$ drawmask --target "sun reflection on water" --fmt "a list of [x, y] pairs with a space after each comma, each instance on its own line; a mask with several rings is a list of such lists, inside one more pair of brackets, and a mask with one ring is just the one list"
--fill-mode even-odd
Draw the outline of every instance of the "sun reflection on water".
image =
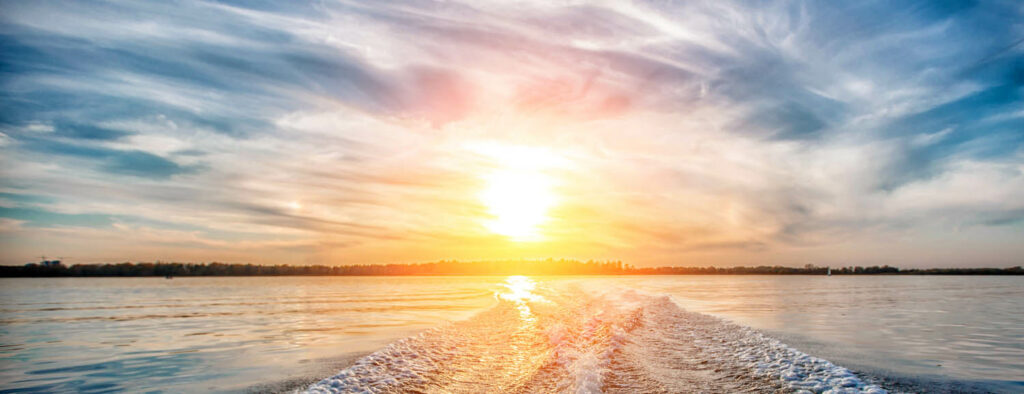
[[500, 285], [505, 289], [496, 293], [499, 298], [512, 302], [520, 312], [521, 319], [525, 322], [533, 322], [535, 319], [528, 303], [546, 301], [543, 297], [535, 293], [536, 286], [536, 282], [528, 277], [519, 275], [514, 275], [507, 278], [505, 282]]

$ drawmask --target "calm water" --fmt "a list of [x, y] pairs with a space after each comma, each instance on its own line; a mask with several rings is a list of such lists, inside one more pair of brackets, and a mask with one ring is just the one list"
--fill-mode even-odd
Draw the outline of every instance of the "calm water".
[[494, 303], [492, 288], [504, 278], [472, 278], [222, 277], [218, 278], [108, 278], [0, 279], [0, 335], [0, 380], [2, 389], [61, 390], [101, 390], [234, 391], [311, 376], [320, 377], [331, 374], [346, 357], [375, 350], [391, 341], [454, 319], [461, 319]]
[[[746, 375], [733, 373], [726, 379], [710, 379], [710, 371], [695, 375], [664, 368], [638, 371], [628, 363], [673, 366], [713, 362], [746, 372], [751, 356], [783, 358], [777, 365], [799, 364], [798, 351], [832, 361], [823, 368], [846, 367], [861, 374], [860, 387], [942, 390], [1022, 391], [1024, 382], [1024, 279], [1012, 277], [663, 276], [600, 278], [408, 277], [122, 278], [0, 279], [0, 391], [247, 391], [301, 387], [344, 369], [361, 357], [399, 339], [408, 338], [370, 358], [386, 367], [366, 371], [367, 361], [345, 370], [331, 386], [358, 389], [389, 380], [363, 378], [412, 369], [427, 388], [474, 389], [465, 382], [484, 381], [528, 391], [541, 389], [676, 390], [687, 387], [755, 391], [771, 388], [777, 383], [743, 383]], [[843, 373], [829, 370], [837, 378], [827, 382], [819, 374], [760, 366], [750, 379], [789, 377], [790, 387], [823, 387], [838, 382]], [[483, 365], [481, 369], [421, 370], [404, 362], [408, 358], [424, 360], [442, 358], [452, 365]], [[769, 335], [764, 338], [687, 311], [713, 315]], [[414, 335], [448, 321], [460, 321], [449, 329]], [[459, 353], [477, 344], [473, 355]]]

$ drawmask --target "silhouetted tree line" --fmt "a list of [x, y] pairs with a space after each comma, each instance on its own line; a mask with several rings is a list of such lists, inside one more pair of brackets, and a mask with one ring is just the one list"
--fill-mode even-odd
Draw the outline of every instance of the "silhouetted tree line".
[[865, 267], [855, 266], [833, 268], [808, 265], [802, 268], [781, 266], [731, 267], [670, 267], [640, 268], [634, 269], [626, 274], [656, 275], [660, 274], [671, 275], [697, 275], [702, 274], [749, 275], [753, 274], [762, 275], [825, 275], [830, 273], [834, 275], [1024, 275], [1024, 269], [1020, 266], [1005, 268], [943, 268], [921, 269], [902, 269], [886, 265]]
[[[638, 268], [620, 261], [547, 260], [520, 260], [465, 262], [444, 260], [436, 262], [412, 264], [356, 265], [329, 266], [321, 265], [267, 265], [211, 263], [172, 263], [174, 262], [64, 265], [57, 261], [27, 264], [23, 266], [0, 266], [0, 277], [89, 277], [148, 276], [389, 276], [416, 275], [744, 275], [759, 274], [782, 275], [826, 275], [830, 267], [819, 267], [809, 264], [801, 268], [780, 266], [734, 267], [658, 267]], [[1024, 270], [1019, 266], [1004, 269], [994, 268], [901, 269], [886, 265], [865, 267], [854, 266], [831, 269], [832, 275], [873, 275], [877, 274], [932, 275], [1024, 275]]]

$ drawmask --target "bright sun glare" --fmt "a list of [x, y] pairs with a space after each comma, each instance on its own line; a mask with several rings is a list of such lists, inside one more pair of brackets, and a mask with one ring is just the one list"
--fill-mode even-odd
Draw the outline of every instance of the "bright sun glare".
[[498, 158], [502, 163], [502, 167], [493, 171], [485, 176], [486, 186], [480, 196], [482, 201], [486, 206], [492, 218], [484, 223], [488, 229], [497, 234], [503, 235], [514, 241], [535, 241], [542, 238], [540, 230], [542, 225], [549, 220], [548, 211], [555, 204], [556, 200], [553, 190], [553, 179], [543, 171], [544, 160], [537, 160], [538, 153], [529, 150], [513, 149], [503, 149]]

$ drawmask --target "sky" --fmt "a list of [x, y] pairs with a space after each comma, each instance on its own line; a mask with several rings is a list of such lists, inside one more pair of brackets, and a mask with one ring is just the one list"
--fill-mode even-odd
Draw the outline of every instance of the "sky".
[[0, 264], [24, 264], [45, 256], [75, 263], [138, 261], [232, 262], [270, 264], [341, 264], [535, 258], [612, 259], [643, 266], [826, 265], [896, 265], [902, 267], [1001, 267], [1024, 264], [1024, 3], [1017, 1], [555, 1], [78, 2], [2, 1], [0, 9]]

